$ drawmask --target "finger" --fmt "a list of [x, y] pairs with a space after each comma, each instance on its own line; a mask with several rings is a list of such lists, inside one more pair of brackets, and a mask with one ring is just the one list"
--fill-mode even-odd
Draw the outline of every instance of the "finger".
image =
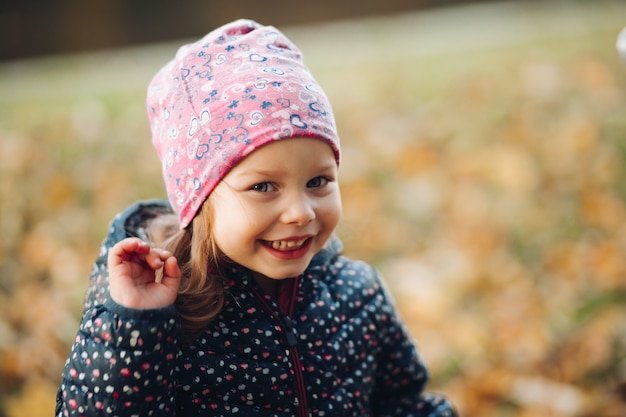
[[167, 250], [159, 248], [155, 248], [155, 251], [158, 252], [162, 260], [164, 261], [170, 257], [174, 256], [173, 255], [172, 253]]
[[[139, 276], [140, 272], [134, 268], [137, 267], [142, 269], [147, 266], [151, 269], [159, 268], [162, 261], [154, 262], [150, 265], [146, 260], [146, 256], [150, 253], [150, 246], [145, 242], [137, 238], [127, 238], [114, 245], [109, 251], [107, 261], [108, 269], [111, 275], [115, 271], [133, 276]], [[121, 267], [125, 268], [122, 270], [118, 269]], [[137, 265], [133, 267], [132, 265]]]
[[122, 250], [129, 255], [139, 254], [144, 255], [150, 253], [151, 249], [150, 245], [146, 242], [138, 238], [129, 238], [122, 241]]
[[145, 242], [137, 238], [127, 238], [115, 244], [109, 251], [109, 255], [121, 259], [127, 259], [135, 253], [142, 254], [148, 253], [151, 247]]
[[165, 272], [165, 264], [167, 260], [173, 257], [172, 253], [166, 250], [155, 248], [151, 253], [147, 260], [150, 266], [154, 268], [155, 272], [155, 283], [161, 283]]
[[169, 256], [165, 261], [163, 267], [163, 278], [169, 280], [180, 281], [180, 279], [182, 274], [176, 258], [173, 256]]
[[163, 259], [161, 251], [157, 250], [151, 248], [149, 252], [145, 255], [144, 259], [146, 263], [147, 263], [149, 267], [155, 270], [162, 268], [163, 264]]
[[127, 255], [130, 248], [138, 244], [133, 240], [125, 239], [117, 243], [109, 249], [107, 260], [109, 269], [111, 269], [116, 265], [121, 264], [128, 255]]

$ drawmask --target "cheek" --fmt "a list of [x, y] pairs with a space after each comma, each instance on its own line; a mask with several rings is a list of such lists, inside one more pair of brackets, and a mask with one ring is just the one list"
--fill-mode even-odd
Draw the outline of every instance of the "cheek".
[[338, 224], [340, 220], [342, 212], [342, 206], [340, 197], [338, 192], [337, 195], [330, 199], [324, 206], [320, 212], [322, 218], [326, 228], [329, 229], [328, 232], [332, 232]]
[[212, 200], [214, 212], [214, 217], [212, 233], [215, 243], [222, 252], [228, 255], [233, 250], [231, 250], [239, 234], [238, 229], [241, 223], [237, 221], [238, 212], [232, 202], [227, 199], [221, 198], [213, 198]]
[[226, 204], [217, 205], [215, 209], [215, 219], [213, 233], [216, 244], [223, 253], [230, 257], [237, 257], [237, 254], [242, 253], [250, 249], [250, 244], [254, 243], [259, 228], [256, 224], [258, 220], [251, 211], [243, 206], [237, 201], [232, 204], [224, 205]]
[[242, 227], [241, 224], [235, 223], [227, 223], [223, 222], [216, 226], [213, 236], [215, 244], [225, 256], [238, 263], [242, 263], [243, 260], [249, 256], [254, 247], [254, 241], [247, 232], [247, 229]]

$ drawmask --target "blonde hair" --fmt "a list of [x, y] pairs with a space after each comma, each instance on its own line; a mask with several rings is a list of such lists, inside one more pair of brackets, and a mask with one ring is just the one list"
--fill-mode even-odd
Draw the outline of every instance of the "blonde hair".
[[222, 277], [220, 264], [224, 262], [224, 257], [216, 244], [211, 230], [214, 217], [212, 205], [206, 201], [187, 229], [179, 230], [177, 216], [173, 214], [160, 216], [151, 221], [147, 229], [148, 236], [154, 245], [170, 251], [177, 258], [182, 274], [182, 280], [175, 303], [177, 309], [182, 319], [182, 340], [184, 344], [191, 344], [221, 310], [224, 303], [224, 285]]

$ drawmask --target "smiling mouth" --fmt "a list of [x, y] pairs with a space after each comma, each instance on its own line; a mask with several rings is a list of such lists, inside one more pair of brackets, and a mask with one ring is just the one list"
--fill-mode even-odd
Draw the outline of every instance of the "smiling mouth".
[[284, 241], [286, 240], [268, 241], [262, 241], [266, 246], [270, 247], [275, 250], [280, 251], [292, 251], [300, 248], [310, 239], [305, 237], [304, 239], [294, 240]]

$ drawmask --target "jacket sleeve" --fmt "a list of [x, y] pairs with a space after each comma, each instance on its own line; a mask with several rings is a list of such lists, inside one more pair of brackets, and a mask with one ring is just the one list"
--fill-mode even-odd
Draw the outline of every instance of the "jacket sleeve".
[[374, 277], [379, 291], [374, 308], [379, 311], [375, 316], [380, 318], [377, 326], [379, 330], [381, 347], [378, 353], [376, 391], [373, 396], [373, 407], [374, 415], [381, 417], [401, 416], [412, 417], [453, 417], [457, 415], [451, 404], [443, 397], [437, 394], [423, 392], [429, 377], [428, 372], [395, 307], [390, 295], [376, 271], [373, 271]]
[[56, 416], [175, 416], [175, 361], [178, 350], [179, 321], [174, 307], [155, 310], [136, 310], [125, 308], [108, 299], [104, 304], [95, 306], [85, 313], [63, 373], [62, 381], [57, 397]]
[[170, 210], [166, 202], [156, 200], [136, 204], [114, 218], [109, 227], [109, 231], [100, 249], [100, 254], [93, 267], [89, 286], [85, 296], [81, 323], [63, 372], [61, 384], [57, 395], [56, 416], [175, 416], [175, 361], [179, 348], [180, 321], [174, 307], [152, 310], [136, 310], [123, 307], [110, 300], [106, 264], [108, 250], [117, 242], [128, 236], [141, 236], [141, 225], [148, 219]]
[[83, 309], [83, 313], [92, 308], [105, 302], [109, 297], [107, 262], [108, 251], [118, 242], [128, 237], [138, 237], [144, 240], [148, 240], [145, 232], [146, 224], [152, 219], [160, 215], [172, 212], [168, 202], [164, 200], [149, 200], [135, 203], [124, 211], [116, 215], [110, 223], [107, 235], [100, 247], [99, 255], [92, 268], [90, 279], [90, 283], [85, 295]]

